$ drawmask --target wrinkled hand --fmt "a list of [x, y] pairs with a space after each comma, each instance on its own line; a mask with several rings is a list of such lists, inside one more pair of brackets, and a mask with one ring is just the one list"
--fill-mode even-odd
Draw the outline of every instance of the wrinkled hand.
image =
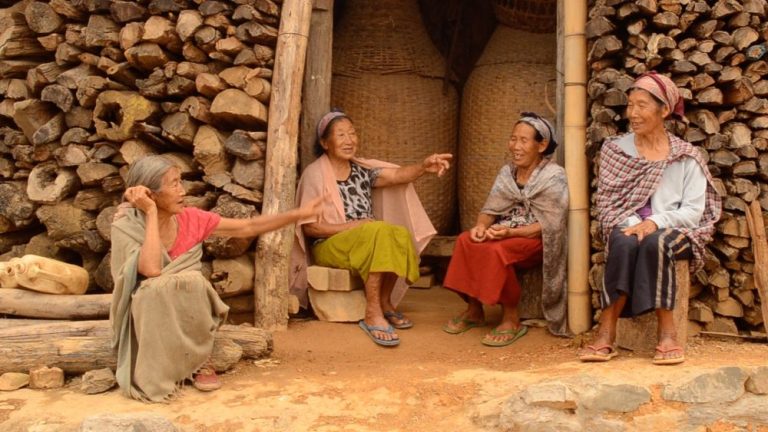
[[311, 217], [319, 217], [321, 213], [322, 209], [322, 205], [325, 197], [321, 196], [315, 198], [311, 200], [306, 204], [302, 206], [298, 209], [299, 215], [299, 219], [305, 219]]
[[450, 161], [454, 156], [451, 154], [432, 154], [425, 159], [423, 163], [423, 167], [426, 172], [436, 173], [438, 177], [442, 176], [450, 167]]
[[501, 225], [495, 224], [491, 226], [486, 230], [486, 238], [492, 240], [500, 240], [509, 237], [509, 228]]
[[651, 219], [647, 219], [642, 222], [633, 226], [622, 229], [622, 231], [626, 236], [636, 235], [638, 239], [638, 242], [642, 242], [644, 238], [658, 230], [658, 226]]
[[126, 189], [124, 196], [125, 200], [132, 205], [145, 213], [149, 213], [151, 211], [156, 211], [157, 209], [155, 201], [151, 197], [151, 192], [146, 186], [134, 186]]
[[471, 228], [469, 232], [470, 240], [477, 243], [484, 242], [487, 238], [487, 234], [486, 227], [479, 225], [474, 226], [476, 227]]

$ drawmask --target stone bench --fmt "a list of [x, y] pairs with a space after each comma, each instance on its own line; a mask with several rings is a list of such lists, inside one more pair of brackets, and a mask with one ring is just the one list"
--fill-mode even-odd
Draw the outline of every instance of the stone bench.
[[[640, 316], [631, 318], [620, 318], [618, 321], [616, 342], [619, 347], [639, 352], [654, 351], [658, 342], [657, 331], [657, 318], [655, 312], [650, 312]], [[678, 343], [684, 348], [687, 342], [689, 297], [690, 287], [689, 260], [678, 260], [676, 264], [676, 276], [677, 290], [675, 299], [674, 320]]]

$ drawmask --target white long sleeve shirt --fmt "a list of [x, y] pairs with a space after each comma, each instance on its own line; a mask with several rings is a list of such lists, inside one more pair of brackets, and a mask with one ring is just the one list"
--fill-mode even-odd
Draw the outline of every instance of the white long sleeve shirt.
[[[651, 220], [660, 228], [694, 228], [698, 225], [703, 215], [705, 207], [707, 182], [706, 177], [701, 167], [693, 158], [685, 157], [667, 165], [663, 173], [657, 189], [650, 197], [652, 215], [647, 218]], [[640, 157], [636, 147], [634, 134], [627, 134], [618, 141], [618, 145], [624, 152], [633, 157]], [[619, 227], [635, 226], [643, 220], [636, 214], [627, 218]]]

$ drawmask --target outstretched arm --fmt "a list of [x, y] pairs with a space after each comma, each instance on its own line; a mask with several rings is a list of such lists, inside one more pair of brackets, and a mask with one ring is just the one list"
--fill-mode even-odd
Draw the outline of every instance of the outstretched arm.
[[453, 157], [452, 154], [432, 154], [426, 158], [422, 163], [396, 168], [382, 168], [380, 174], [376, 181], [375, 187], [383, 187], [413, 182], [427, 172], [436, 174], [441, 177], [450, 167], [450, 161]]
[[244, 219], [222, 218], [212, 235], [241, 238], [248, 238], [257, 236], [266, 232], [274, 230], [303, 219], [314, 216], [319, 214], [323, 197], [319, 197], [312, 200], [302, 207], [293, 209], [286, 212], [273, 215], [262, 215], [251, 218]]

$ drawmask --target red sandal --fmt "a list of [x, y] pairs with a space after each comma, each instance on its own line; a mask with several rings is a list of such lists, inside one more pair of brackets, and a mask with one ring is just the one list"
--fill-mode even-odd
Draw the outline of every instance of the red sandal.
[[219, 389], [222, 385], [210, 361], [208, 361], [194, 374], [193, 385], [196, 389], [206, 392], [213, 391]]

